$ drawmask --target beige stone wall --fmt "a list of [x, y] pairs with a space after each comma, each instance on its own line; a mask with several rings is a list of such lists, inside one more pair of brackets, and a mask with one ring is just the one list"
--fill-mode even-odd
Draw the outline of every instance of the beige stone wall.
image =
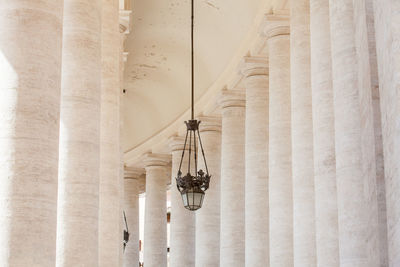
[[0, 262], [2, 266], [33, 266], [53, 267], [55, 263], [56, 224], [57, 204], [57, 166], [58, 158], [61, 60], [62, 36], [62, 1], [56, 0], [32, 1], [14, 0], [16, 1], [3, 1], [0, 5], [0, 152], [0, 243]]

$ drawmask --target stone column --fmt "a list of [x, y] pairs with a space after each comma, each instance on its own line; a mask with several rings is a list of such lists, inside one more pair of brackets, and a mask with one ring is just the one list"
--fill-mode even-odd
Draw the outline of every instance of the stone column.
[[146, 190], [145, 213], [144, 246], [144, 262], [146, 267], [167, 267], [167, 223], [166, 190], [168, 170], [167, 165], [170, 161], [170, 157], [166, 155], [149, 153], [145, 155], [144, 161], [146, 170]]
[[[201, 116], [197, 118], [201, 121], [199, 128], [209, 171], [211, 175], [210, 186], [205, 195], [202, 208], [196, 212], [196, 236], [195, 241], [196, 253], [196, 267], [201, 267], [205, 266], [210, 267], [219, 267], [220, 259], [220, 204], [221, 174], [221, 118], [206, 116]], [[199, 168], [204, 169], [203, 161], [200, 160], [199, 164]]]
[[[174, 136], [169, 141], [169, 145], [172, 153], [171, 188], [170, 192], [171, 204], [170, 238], [170, 266], [181, 267], [194, 267], [195, 261], [195, 213], [186, 209], [183, 205], [181, 195], [176, 186], [176, 178], [179, 168], [185, 141], [185, 137]], [[187, 173], [189, 154], [188, 153], [189, 146], [187, 145], [184, 159], [182, 163], [182, 173], [185, 174]], [[194, 166], [194, 149], [192, 146], [192, 154], [191, 158], [192, 166]]]
[[316, 255], [315, 202], [314, 179], [313, 140], [312, 107], [310, 43], [310, 0], [291, 0], [290, 3], [290, 56], [291, 76], [290, 74], [291, 85], [292, 159], [293, 199], [293, 244], [294, 266], [307, 266], [311, 267], [316, 266], [317, 260]]
[[50, 267], [55, 266], [56, 221], [57, 207], [57, 173], [59, 130], [59, 118], [62, 32], [62, 0], [31, 1], [13, 0], [0, 3], [0, 146], [0, 243], [0, 261], [2, 266], [32, 266], [33, 262], [37, 266]]
[[[126, 223], [127, 223], [130, 236], [129, 237], [129, 242], [128, 242], [123, 255], [123, 266], [126, 267], [138, 266], [139, 260], [139, 184], [142, 180], [141, 177], [145, 170], [137, 169], [126, 169], [124, 177], [124, 210], [126, 217]], [[123, 224], [125, 230], [125, 221]]]
[[291, 121], [290, 70], [290, 46], [289, 23], [288, 17], [273, 15], [267, 15], [267, 24], [264, 31], [268, 39], [269, 53], [269, 127], [269, 196], [270, 218], [270, 266], [277, 267], [286, 267], [293, 266], [293, 210], [292, 185]]
[[98, 266], [98, 260], [99, 174], [100, 160], [99, 154], [100, 132], [101, 63], [101, 6], [98, 0], [70, 0], [64, 2], [63, 52], [62, 73], [61, 103], [60, 142], [58, 204], [57, 249], [57, 267], [68, 266]]
[[246, 90], [246, 115], [245, 154], [246, 170], [245, 193], [245, 234], [246, 266], [250, 267], [265, 266], [269, 266], [269, 219], [268, 160], [268, 147], [269, 107], [268, 103], [269, 99], [269, 94], [268, 59], [261, 57], [245, 57], [242, 68]]
[[376, 182], [376, 169], [373, 117], [370, 77], [370, 67], [365, 12], [365, 7], [361, 7], [358, 3], [351, 0], [335, 0], [330, 2], [330, 14], [332, 57], [335, 121], [336, 165], [338, 208], [340, 262], [341, 266], [379, 266], [378, 229], [378, 220]]
[[400, 163], [400, 91], [400, 51], [399, 47], [400, 39], [400, 30], [398, 26], [400, 19], [400, 5], [399, 1], [392, 0], [386, 1], [380, 1], [374, 0], [374, 5], [376, 38], [379, 80], [379, 86], [380, 100], [382, 116], [382, 130], [386, 191], [387, 222], [388, 244], [388, 266], [392, 267], [400, 265]]
[[219, 101], [222, 111], [222, 138], [221, 161], [221, 207], [220, 214], [221, 218], [220, 251], [220, 267], [243, 267], [245, 264], [245, 161], [245, 92], [237, 90], [224, 90]]
[[121, 208], [120, 195], [122, 194], [120, 186], [120, 135], [119, 131], [120, 127], [120, 88], [119, 57], [120, 53], [119, 12], [119, 5], [118, 0], [102, 0], [102, 44], [101, 48], [102, 56], [101, 97], [101, 109], [100, 162], [99, 212], [99, 267], [118, 266], [120, 261], [121, 235]]
[[312, 107], [314, 147], [314, 165], [316, 236], [317, 262], [317, 266], [336, 267], [340, 266], [339, 255], [337, 202], [336, 177], [335, 133], [334, 124], [333, 90], [332, 85], [332, 62], [330, 56], [331, 52], [329, 16], [329, 0], [310, 0], [310, 29], [311, 51], [311, 74], [312, 96]]

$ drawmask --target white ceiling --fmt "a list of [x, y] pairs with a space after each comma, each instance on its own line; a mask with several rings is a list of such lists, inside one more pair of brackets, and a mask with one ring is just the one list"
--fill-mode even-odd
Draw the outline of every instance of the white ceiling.
[[[123, 134], [124, 151], [131, 150], [156, 134], [174, 121], [189, 108], [190, 100], [190, 0], [133, 0], [133, 27], [127, 41], [125, 50], [130, 53], [125, 67], [124, 80], [124, 87], [126, 91], [123, 102], [124, 129]], [[195, 40], [196, 58], [196, 96], [200, 97], [213, 83], [224, 70], [239, 47], [242, 40], [253, 25], [253, 21], [268, 0], [195, 0], [196, 12]], [[274, 0], [280, 2], [285, 2], [280, 0]]]

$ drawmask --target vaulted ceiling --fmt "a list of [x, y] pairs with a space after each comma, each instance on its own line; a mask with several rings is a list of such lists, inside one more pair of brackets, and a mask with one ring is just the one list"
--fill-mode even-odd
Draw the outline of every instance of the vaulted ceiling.
[[[126, 43], [125, 51], [130, 53], [125, 67], [124, 80], [124, 87], [126, 91], [123, 102], [124, 130], [123, 142], [125, 151], [132, 149], [149, 139], [174, 121], [189, 108], [190, 100], [190, 0], [134, 0], [132, 8], [133, 26]], [[196, 97], [200, 97], [213, 83], [228, 65], [232, 57], [241, 45], [246, 35], [253, 26], [254, 18], [261, 12], [267, 13], [269, 8], [285, 8], [286, 0], [195, 0], [195, 19]]]

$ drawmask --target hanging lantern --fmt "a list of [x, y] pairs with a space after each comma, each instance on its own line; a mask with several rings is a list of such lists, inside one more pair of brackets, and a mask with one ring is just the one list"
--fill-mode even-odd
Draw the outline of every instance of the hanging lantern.
[[[206, 190], [209, 188], [210, 176], [207, 165], [204, 150], [203, 148], [199, 130], [200, 121], [194, 120], [194, 0], [191, 0], [191, 7], [191, 71], [191, 120], [185, 122], [187, 128], [184, 146], [176, 181], [177, 187], [182, 197], [183, 203], [186, 209], [193, 211], [200, 209], [202, 206]], [[198, 170], [198, 151], [200, 149], [206, 172], [202, 170]], [[186, 170], [185, 166], [182, 166], [186, 150], [188, 150], [188, 161], [187, 172], [183, 177], [182, 168], [185, 172]], [[194, 162], [191, 162], [192, 158]]]
[[[194, 120], [190, 120], [186, 122], [187, 129], [184, 146], [182, 153], [179, 170], [176, 178], [177, 188], [181, 194], [184, 206], [188, 209], [193, 211], [201, 208], [203, 203], [205, 192], [208, 189], [211, 176], [209, 174], [205, 156], [200, 135], [199, 128], [200, 121]], [[188, 152], [188, 160], [187, 173], [182, 177], [182, 165], [185, 155], [186, 149]], [[201, 152], [202, 158], [204, 162], [206, 173], [202, 170], [198, 170], [198, 147]], [[193, 157], [194, 163], [190, 162]]]

